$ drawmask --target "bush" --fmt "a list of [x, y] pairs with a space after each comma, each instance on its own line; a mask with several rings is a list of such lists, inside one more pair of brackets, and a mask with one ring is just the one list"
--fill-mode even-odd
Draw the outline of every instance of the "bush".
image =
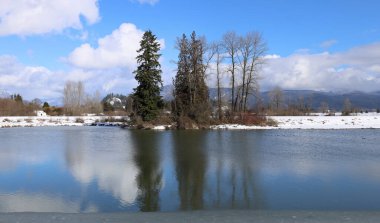
[[172, 118], [168, 115], [161, 115], [159, 116], [154, 120], [152, 122], [153, 125], [171, 125], [173, 122]]
[[265, 125], [267, 120], [265, 116], [261, 116], [254, 114], [242, 113], [237, 121], [238, 121], [239, 124], [246, 125], [256, 125], [258, 126]]
[[75, 123], [84, 123], [84, 119], [80, 118], [76, 118]]
[[197, 127], [197, 125], [195, 121], [190, 118], [186, 116], [180, 116], [179, 118], [178, 116], [177, 125], [177, 129], [196, 129]]
[[342, 114], [342, 116], [349, 116], [350, 114], [351, 113], [347, 111], [343, 111]]

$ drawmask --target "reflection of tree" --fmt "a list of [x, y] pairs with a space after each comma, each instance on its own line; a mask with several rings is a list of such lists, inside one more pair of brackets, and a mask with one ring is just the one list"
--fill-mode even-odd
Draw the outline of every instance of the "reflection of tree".
[[207, 140], [209, 151], [213, 151], [209, 155], [213, 161], [208, 172], [207, 192], [212, 200], [211, 205], [216, 208], [238, 208], [261, 209], [265, 207], [263, 196], [258, 180], [258, 176], [260, 169], [260, 159], [259, 155], [260, 143], [260, 132], [245, 132], [241, 131], [235, 132], [229, 132], [218, 131], [210, 133]]
[[160, 209], [159, 204], [159, 195], [161, 187], [162, 177], [162, 170], [160, 169], [159, 156], [159, 152], [158, 150], [160, 147], [158, 140], [159, 136], [157, 132], [141, 131], [132, 131], [131, 139], [132, 139], [134, 143], [135, 155], [134, 160], [136, 165], [139, 170], [137, 177], [137, 183], [139, 190], [138, 200], [140, 208], [140, 211], [157, 211]]
[[[230, 146], [230, 150], [236, 150], [231, 152], [232, 156], [231, 175], [231, 191], [232, 189], [231, 198], [231, 208], [236, 208], [237, 205], [247, 208], [261, 209], [265, 206], [262, 192], [258, 184], [257, 173], [260, 164], [257, 149], [261, 147], [258, 145], [259, 141], [260, 132], [256, 132], [255, 134], [244, 132], [235, 132], [230, 135], [232, 143]], [[238, 197], [242, 200], [237, 204]], [[236, 188], [239, 187], [239, 190]]]
[[176, 170], [180, 200], [181, 204], [180, 205], [181, 210], [198, 209], [203, 209], [203, 198], [205, 179], [206, 163], [207, 161], [204, 152], [204, 137], [208, 134], [202, 131], [198, 132], [180, 131], [173, 133], [173, 145], [174, 155], [176, 162]]

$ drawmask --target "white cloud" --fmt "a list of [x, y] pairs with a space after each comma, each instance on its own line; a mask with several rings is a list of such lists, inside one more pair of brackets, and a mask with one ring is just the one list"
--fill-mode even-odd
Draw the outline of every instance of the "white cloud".
[[0, 89], [4, 89], [11, 93], [18, 93], [22, 94], [25, 98], [33, 99], [33, 97], [48, 98], [60, 97], [61, 86], [60, 85], [61, 80], [64, 79], [64, 73], [60, 72], [53, 72], [46, 68], [41, 66], [26, 66], [22, 64], [15, 57], [6, 55], [4, 56], [0, 56]]
[[133, 0], [131, 1], [136, 1], [141, 4], [148, 4], [153, 5], [159, 2], [159, 0]]
[[66, 28], [82, 29], [83, 25], [81, 19], [84, 18], [88, 24], [94, 24], [100, 19], [99, 15], [98, 0], [29, 0], [0, 0], [0, 36], [11, 35], [18, 35], [22, 36], [42, 34], [54, 32], [61, 32]]
[[338, 43], [338, 41], [333, 39], [331, 40], [327, 40], [321, 43], [320, 46], [320, 47], [325, 48], [329, 48]]
[[287, 57], [268, 59], [266, 64], [263, 69], [262, 75], [263, 79], [262, 84], [266, 89], [276, 86], [280, 86], [285, 89], [303, 89], [333, 91], [378, 91], [380, 84], [380, 70], [378, 64], [378, 58], [380, 58], [380, 43], [373, 44], [356, 47], [344, 52], [336, 53], [330, 53], [326, 52], [317, 54], [305, 53], [296, 53]]
[[[122, 23], [118, 29], [114, 30], [111, 34], [99, 39], [96, 48], [87, 43], [77, 48], [68, 56], [67, 61], [71, 64], [79, 68], [90, 69], [102, 69], [124, 67], [134, 71], [136, 64], [137, 51], [140, 46], [140, 41], [143, 35], [144, 31], [137, 28], [134, 24], [128, 23]], [[164, 47], [164, 40], [159, 40], [162, 50]]]
[[42, 66], [28, 66], [19, 62], [15, 56], [3, 55], [0, 58], [0, 89], [10, 93], [20, 93], [24, 99], [31, 100], [35, 98], [39, 98], [59, 105], [61, 102], [63, 87], [67, 80], [79, 81], [83, 81], [87, 92], [92, 93], [97, 90], [104, 94], [112, 92], [125, 94], [130, 93], [137, 84], [131, 70], [127, 69], [86, 70], [86, 69], [75, 68], [67, 72], [59, 71], [54, 71]]
[[266, 55], [265, 54], [264, 59], [276, 59], [281, 58], [281, 56], [276, 54], [272, 54], [270, 55]]

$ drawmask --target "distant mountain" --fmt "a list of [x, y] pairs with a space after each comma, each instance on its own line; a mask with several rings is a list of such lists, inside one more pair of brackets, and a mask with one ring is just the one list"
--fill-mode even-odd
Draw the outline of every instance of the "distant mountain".
[[[368, 93], [364, 92], [354, 92], [344, 93], [330, 92], [326, 92], [307, 90], [283, 90], [283, 95], [284, 103], [296, 102], [298, 99], [303, 98], [305, 102], [311, 103], [312, 109], [317, 111], [321, 107], [321, 103], [324, 102], [328, 104], [330, 110], [334, 110], [338, 111], [342, 110], [344, 101], [347, 97], [349, 99], [353, 107], [365, 110], [378, 109], [380, 108], [380, 91]], [[173, 86], [167, 85], [162, 88], [161, 94], [165, 100], [172, 100], [173, 98], [172, 94]], [[231, 97], [231, 88], [222, 88], [221, 91], [223, 100], [229, 101]], [[269, 91], [264, 91], [266, 92], [261, 92], [261, 96], [265, 105], [269, 104]], [[209, 94], [211, 99], [216, 100], [217, 98], [217, 88], [209, 88]], [[249, 106], [253, 106], [255, 103], [255, 98], [251, 96], [248, 102]]]
[[[370, 93], [360, 92], [340, 93], [332, 92], [325, 92], [305, 90], [283, 90], [284, 103], [293, 102], [301, 98], [303, 98], [305, 102], [311, 102], [312, 110], [317, 110], [321, 107], [321, 103], [324, 102], [328, 104], [330, 110], [334, 110], [338, 111], [342, 110], [344, 101], [345, 99], [349, 99], [353, 107], [365, 110], [376, 109], [380, 108], [380, 92], [374, 92]], [[269, 101], [269, 92], [262, 92], [262, 97], [267, 104]]]
[[173, 94], [174, 86], [172, 85], [166, 85], [161, 88], [161, 94], [162, 98], [166, 101], [169, 101], [173, 99]]

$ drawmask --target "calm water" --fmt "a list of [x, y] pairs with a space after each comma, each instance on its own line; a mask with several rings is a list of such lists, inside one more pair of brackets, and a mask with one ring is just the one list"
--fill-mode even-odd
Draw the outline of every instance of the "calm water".
[[55, 127], [53, 128], [24, 128], [0, 129], [0, 212], [36, 211], [41, 212], [108, 212], [131, 211], [169, 211], [203, 209], [253, 209], [276, 210], [380, 210], [380, 130], [374, 130], [312, 131], [298, 130], [232, 131], [135, 131], [116, 128], [82, 127]]

